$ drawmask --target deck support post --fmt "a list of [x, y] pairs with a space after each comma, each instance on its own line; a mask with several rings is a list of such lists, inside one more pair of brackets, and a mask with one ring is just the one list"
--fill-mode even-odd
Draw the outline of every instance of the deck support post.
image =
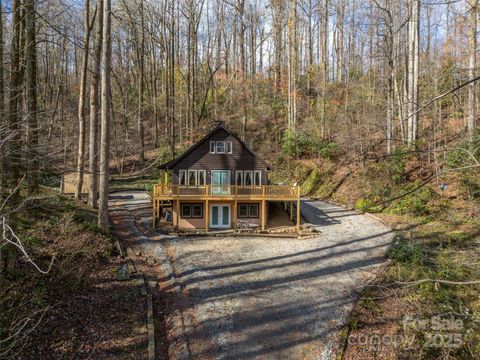
[[208, 233], [209, 227], [209, 207], [208, 198], [205, 202], [205, 233]]
[[265, 213], [266, 213], [265, 209], [266, 205], [266, 202], [263, 198], [262, 203], [262, 207], [261, 224], [261, 230], [264, 231], [265, 231]]
[[157, 205], [157, 200], [153, 199], [153, 203], [152, 216], [152, 227], [154, 228], [156, 227], [156, 223]]
[[297, 202], [296, 225], [297, 234], [300, 236], [300, 228], [301, 210], [301, 205], [300, 198], [298, 195], [297, 200]]
[[290, 201], [290, 221], [293, 221], [293, 201]]
[[233, 227], [236, 232], [237, 228], [237, 199], [235, 198], [233, 207], [232, 212], [232, 217]]
[[180, 208], [180, 202], [177, 198], [176, 203], [176, 227], [177, 231], [179, 227], [179, 223], [180, 211], [181, 213]]

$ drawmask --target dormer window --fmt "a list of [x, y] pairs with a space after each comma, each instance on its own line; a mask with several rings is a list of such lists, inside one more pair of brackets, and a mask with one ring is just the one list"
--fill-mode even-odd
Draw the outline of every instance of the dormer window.
[[216, 153], [219, 154], [225, 154], [225, 141], [217, 141], [216, 144]]

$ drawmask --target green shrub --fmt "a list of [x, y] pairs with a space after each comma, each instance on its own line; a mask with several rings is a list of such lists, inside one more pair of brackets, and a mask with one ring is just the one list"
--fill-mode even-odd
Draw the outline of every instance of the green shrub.
[[464, 166], [468, 163], [469, 156], [466, 151], [458, 149], [457, 149], [447, 153], [446, 160], [446, 166], [449, 168], [456, 168]]
[[145, 189], [151, 197], [153, 194], [153, 188], [156, 183], [157, 182], [152, 182], [148, 183], [144, 185]]
[[282, 141], [282, 151], [289, 156], [318, 156], [327, 159], [331, 159], [337, 156], [339, 151], [339, 145], [335, 143], [319, 139], [310, 135], [295, 132], [290, 129], [286, 129], [283, 134]]
[[327, 159], [331, 159], [338, 155], [339, 150], [339, 146], [337, 143], [324, 141], [318, 141], [313, 144], [313, 147], [314, 153], [323, 158]]
[[380, 206], [375, 205], [375, 201], [373, 199], [369, 198], [361, 198], [357, 200], [355, 204], [355, 208], [361, 211], [370, 212], [380, 212], [381, 210]]
[[[394, 203], [391, 209], [392, 212], [396, 214], [409, 215], [421, 216], [428, 215], [430, 212], [428, 207], [428, 203], [436, 194], [429, 188], [425, 186], [417, 191], [403, 197], [395, 202]], [[419, 186], [414, 183], [413, 186]]]
[[472, 176], [462, 176], [460, 180], [459, 187], [460, 192], [462, 196], [471, 201], [475, 200], [480, 198], [480, 181], [479, 179]]
[[388, 254], [389, 258], [398, 262], [411, 265], [423, 265], [424, 253], [422, 247], [419, 243], [402, 240], [399, 242], [394, 244], [390, 250]]
[[466, 150], [473, 149], [472, 155], [478, 158], [480, 155], [480, 130], [476, 130], [474, 134], [472, 142], [468, 141], [463, 142], [458, 149], [453, 150], [448, 152], [446, 158], [446, 166], [449, 168], [456, 168], [466, 166], [472, 163], [472, 158]]
[[403, 149], [399, 148], [400, 149], [396, 149], [388, 159], [387, 163], [387, 167], [389, 172], [390, 178], [395, 184], [401, 184], [405, 179], [405, 169], [407, 157]]

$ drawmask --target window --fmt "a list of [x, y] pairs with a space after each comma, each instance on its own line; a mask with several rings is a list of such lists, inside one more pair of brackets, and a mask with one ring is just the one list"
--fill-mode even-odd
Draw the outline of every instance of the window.
[[197, 203], [190, 204], [186, 203], [185, 203], [181, 205], [181, 217], [184, 218], [202, 218], [203, 216], [203, 204]]
[[250, 204], [246, 203], [244, 204], [240, 203], [239, 205], [238, 203], [238, 217], [241, 218], [258, 218], [259, 216], [259, 205], [257, 204]]
[[239, 204], [238, 207], [238, 217], [241, 218], [247, 218], [248, 216], [248, 204]]
[[195, 170], [188, 170], [188, 184], [189, 186], [193, 186], [197, 185], [197, 171]]
[[224, 154], [225, 152], [225, 141], [217, 141], [216, 143], [216, 147], [215, 152], [219, 154]]
[[202, 218], [203, 216], [203, 208], [202, 204], [192, 204], [192, 217], [195, 218]]
[[179, 173], [179, 184], [182, 185], [187, 185], [187, 174], [186, 176], [187, 171], [185, 170], [180, 170]]
[[231, 141], [227, 141], [226, 144], [227, 150], [227, 154], [232, 154], [232, 143]]
[[254, 185], [258, 186], [261, 185], [261, 171], [254, 171]]
[[235, 184], [240, 186], [243, 185], [243, 171], [240, 171], [238, 169], [235, 173]]
[[210, 141], [210, 145], [209, 152], [211, 153], [215, 153], [215, 141]]
[[259, 205], [257, 204], [249, 204], [249, 217], [252, 218], [258, 218], [259, 216]]
[[182, 218], [190, 218], [191, 216], [191, 204], [182, 204], [181, 209], [181, 214]]
[[206, 171], [204, 170], [198, 170], [198, 180], [197, 184], [200, 185], [205, 185], [206, 183]]
[[243, 181], [245, 186], [249, 186], [253, 185], [253, 178], [252, 180], [253, 175], [253, 171], [244, 171], [244, 179]]
[[206, 170], [179, 170], [179, 185], [186, 186], [202, 186], [206, 184]]

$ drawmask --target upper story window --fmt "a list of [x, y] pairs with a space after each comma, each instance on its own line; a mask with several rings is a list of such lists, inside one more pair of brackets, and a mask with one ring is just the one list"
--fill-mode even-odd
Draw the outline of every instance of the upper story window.
[[233, 145], [231, 141], [210, 141], [209, 152], [209, 153], [214, 154], [232, 154], [233, 152]]
[[262, 172], [259, 170], [251, 171], [253, 170], [247, 170], [243, 171], [238, 169], [235, 173], [235, 185], [244, 186], [258, 186], [262, 185]]
[[225, 152], [225, 141], [217, 141], [216, 144], [216, 153], [220, 154], [224, 154]]
[[202, 186], [206, 184], [206, 170], [179, 170], [179, 185], [188, 186]]
[[180, 170], [179, 173], [179, 185], [187, 185], [187, 171], [185, 170]]

